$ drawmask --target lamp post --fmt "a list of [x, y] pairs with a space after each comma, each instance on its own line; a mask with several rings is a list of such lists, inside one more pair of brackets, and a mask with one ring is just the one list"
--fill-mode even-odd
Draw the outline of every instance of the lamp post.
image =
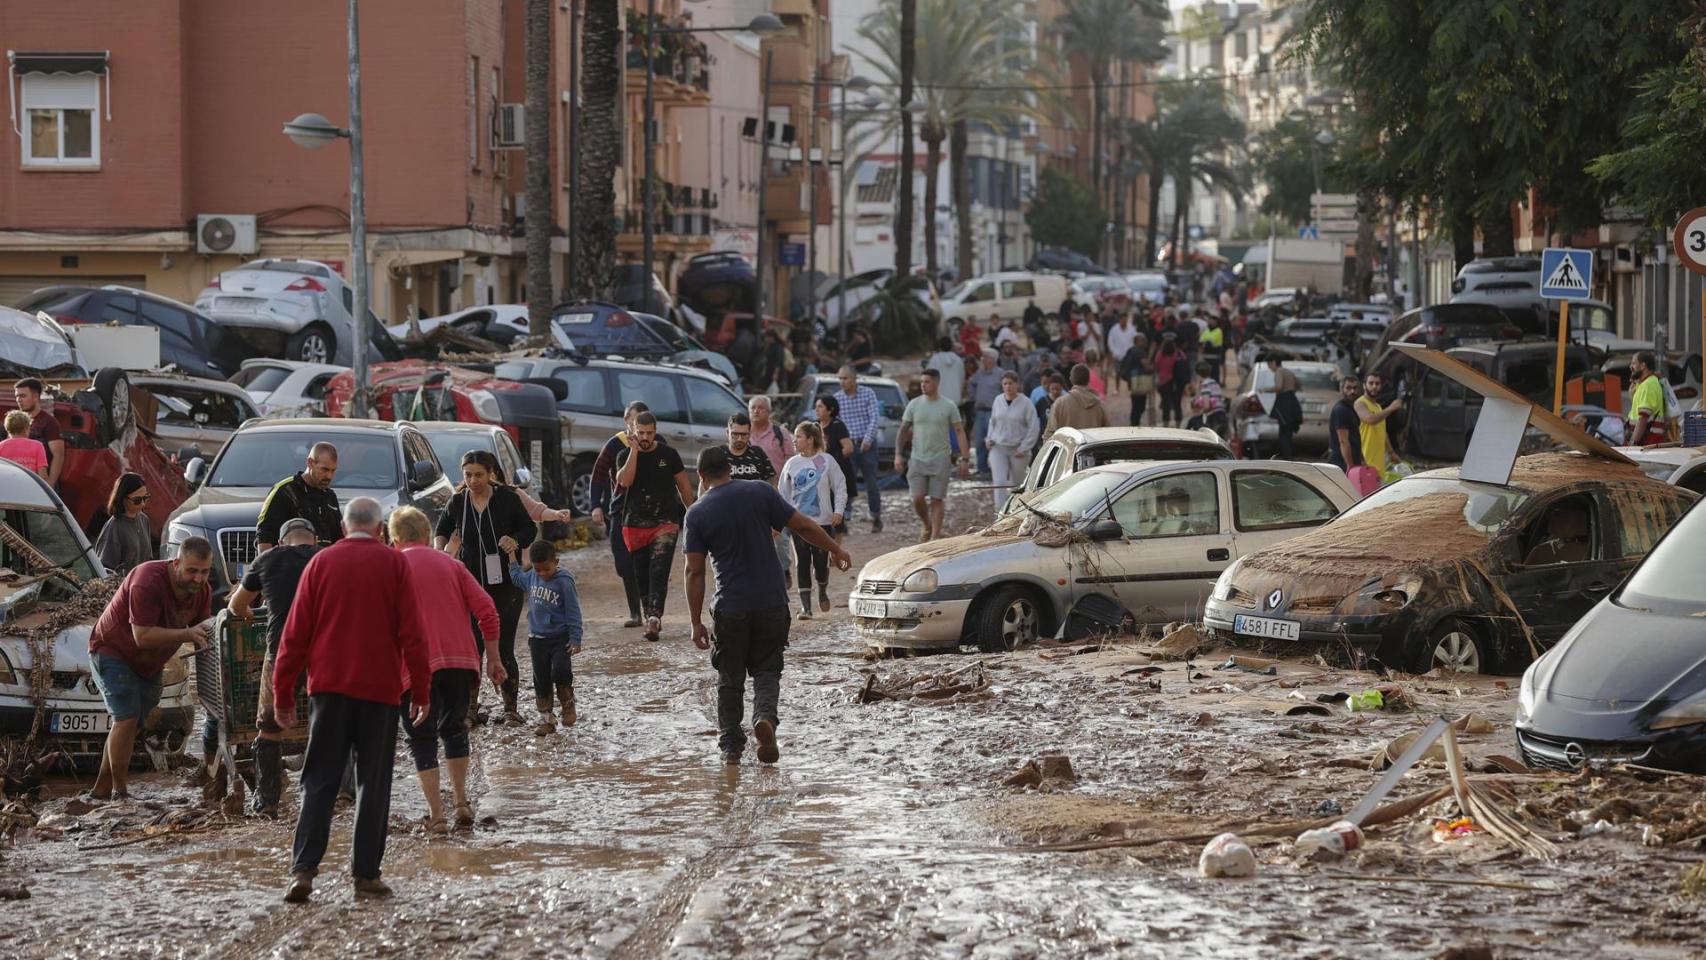
[[367, 355], [369, 342], [368, 315], [368, 271], [367, 267], [359, 37], [357, 0], [348, 0], [347, 30], [348, 46], [349, 128], [339, 128], [320, 114], [306, 113], [283, 125], [283, 131], [296, 145], [308, 149], [320, 149], [340, 138], [349, 140], [350, 166], [350, 212], [352, 289], [352, 371], [354, 382], [350, 411], [354, 417], [365, 418], [368, 414], [369, 375]]
[[[647, 0], [644, 109], [642, 263], [647, 275], [641, 278], [643, 312], [652, 313], [653, 284], [651, 275], [655, 251], [655, 173], [656, 115], [654, 82], [658, 35], [664, 33], [749, 32], [762, 38], [786, 30], [780, 18], [770, 14], [759, 14], [742, 26], [660, 28], [656, 22], [656, 0]], [[762, 234], [762, 217], [759, 230]]]

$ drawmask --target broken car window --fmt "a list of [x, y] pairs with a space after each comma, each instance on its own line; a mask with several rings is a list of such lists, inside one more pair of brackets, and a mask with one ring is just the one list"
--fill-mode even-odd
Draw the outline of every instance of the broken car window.
[[1354, 505], [1343, 516], [1352, 516], [1405, 500], [1435, 494], [1459, 494], [1467, 497], [1463, 512], [1465, 521], [1471, 528], [1489, 536], [1498, 532], [1529, 498], [1529, 494], [1518, 489], [1443, 477], [1413, 477], [1385, 487]]

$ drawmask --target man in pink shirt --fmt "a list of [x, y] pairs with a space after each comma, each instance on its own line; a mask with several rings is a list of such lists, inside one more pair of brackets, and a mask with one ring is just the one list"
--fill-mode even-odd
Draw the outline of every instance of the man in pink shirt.
[[13, 410], [6, 414], [4, 421], [6, 439], [0, 442], [0, 457], [16, 462], [35, 472], [44, 479], [48, 476], [49, 458], [47, 449], [41, 442], [27, 436], [32, 423], [30, 415], [20, 410]]
[[[749, 400], [748, 408], [751, 421], [751, 445], [760, 449], [769, 457], [774, 471], [770, 484], [774, 487], [784, 465], [795, 453], [795, 445], [791, 433], [771, 420], [772, 408], [769, 396], [757, 395]], [[773, 535], [778, 561], [783, 569], [787, 588], [793, 589], [793, 553], [790, 536]]]
[[[466, 789], [469, 752], [468, 712], [479, 683], [480, 660], [474, 637], [467, 625], [472, 617], [486, 639], [486, 670], [498, 690], [506, 677], [496, 641], [500, 626], [498, 612], [490, 596], [455, 556], [432, 548], [432, 523], [420, 509], [404, 506], [391, 513], [388, 523], [391, 541], [407, 560], [418, 603], [431, 677], [431, 711], [422, 723], [411, 723], [407, 715], [411, 695], [406, 689], [402, 697], [403, 724], [429, 810], [428, 833], [436, 836], [448, 833], [440, 792], [438, 745], [442, 741], [451, 781], [456, 827], [471, 828], [475, 819]], [[412, 687], [412, 677], [403, 676], [404, 688]]]

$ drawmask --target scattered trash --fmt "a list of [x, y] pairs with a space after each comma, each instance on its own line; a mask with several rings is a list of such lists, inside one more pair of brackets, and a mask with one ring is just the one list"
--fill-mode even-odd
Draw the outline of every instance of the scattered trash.
[[1211, 713], [1204, 712], [1198, 714], [1192, 722], [1194, 726], [1210, 726], [1217, 722], [1215, 717]]
[[1468, 734], [1487, 734], [1495, 731], [1492, 723], [1479, 713], [1472, 712], [1463, 716], [1453, 723], [1453, 729], [1459, 733]]
[[1077, 777], [1069, 757], [1063, 754], [1049, 754], [1028, 761], [1004, 781], [1005, 786], [1023, 788], [1060, 787], [1077, 782]]
[[1314, 703], [1298, 703], [1288, 707], [1284, 712], [1286, 716], [1332, 716], [1332, 711], [1322, 704]]
[[1706, 862], [1698, 862], [1684, 871], [1679, 884], [1680, 891], [1683, 895], [1700, 899], [1706, 899]]
[[1277, 676], [1277, 661], [1236, 655], [1231, 655], [1226, 662], [1214, 669], [1221, 670], [1236, 669], [1267, 676]]
[[928, 701], [955, 701], [967, 696], [980, 695], [988, 691], [992, 681], [981, 660], [947, 673], [919, 676], [891, 682], [879, 687], [876, 672], [867, 674], [865, 685], [853, 698], [856, 703], [867, 704], [885, 701], [923, 700]]
[[29, 888], [18, 882], [9, 882], [0, 885], [0, 901], [13, 901], [29, 899], [31, 895]]
[[1341, 805], [1338, 801], [1329, 799], [1321, 803], [1316, 809], [1316, 814], [1323, 817], [1339, 815], [1343, 815], [1343, 809]]
[[1140, 678], [1151, 676], [1158, 673], [1164, 672], [1164, 668], [1151, 665], [1131, 669], [1126, 671], [1121, 674], [1123, 676], [1136, 676]]
[[1199, 859], [1199, 874], [1205, 878], [1253, 876], [1256, 870], [1256, 861], [1252, 849], [1236, 834], [1228, 832], [1217, 835], [1204, 847]]
[[1381, 691], [1374, 689], [1369, 689], [1348, 697], [1347, 708], [1351, 712], [1359, 712], [1381, 710], [1385, 705], [1385, 699]]
[[1308, 830], [1298, 836], [1295, 842], [1295, 852], [1300, 859], [1325, 860], [1342, 858], [1346, 853], [1359, 848], [1363, 842], [1363, 833], [1357, 825], [1347, 820], [1340, 820], [1327, 827]]
[[1315, 699], [1319, 702], [1326, 704], [1332, 704], [1345, 702], [1349, 698], [1349, 694], [1343, 691], [1334, 691], [1336, 692], [1318, 694]]
[[1158, 643], [1148, 649], [1148, 653], [1156, 659], [1188, 659], [1192, 653], [1209, 645], [1207, 641], [1193, 624], [1169, 624]]
[[1460, 817], [1453, 820], [1436, 820], [1433, 825], [1432, 836], [1434, 843], [1444, 843], [1467, 838], [1482, 830], [1473, 820], [1467, 817]]

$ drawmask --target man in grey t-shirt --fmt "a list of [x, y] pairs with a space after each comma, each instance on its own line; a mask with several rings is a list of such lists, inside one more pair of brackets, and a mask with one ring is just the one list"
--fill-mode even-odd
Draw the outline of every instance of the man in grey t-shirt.
[[[896, 446], [895, 470], [906, 475], [915, 510], [923, 528], [919, 542], [926, 542], [941, 536], [944, 522], [949, 468], [957, 463], [962, 479], [969, 475], [969, 463], [965, 455], [969, 445], [958, 405], [940, 395], [940, 374], [933, 368], [924, 370], [920, 383], [923, 395], [910, 401], [904, 411]], [[910, 458], [906, 452], [909, 438], [911, 442]], [[950, 434], [957, 443], [957, 448], [951, 445]]]

